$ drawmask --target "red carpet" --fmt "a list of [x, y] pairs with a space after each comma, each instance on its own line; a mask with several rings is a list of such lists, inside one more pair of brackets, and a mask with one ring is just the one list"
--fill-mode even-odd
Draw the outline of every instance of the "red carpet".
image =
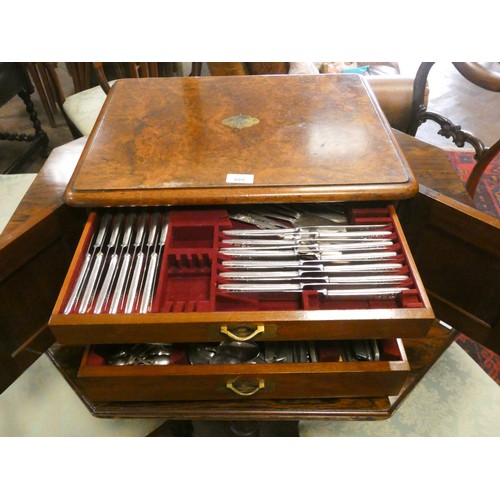
[[[486, 170], [482, 177], [475, 194], [474, 201], [477, 208], [484, 212], [494, 216], [500, 219], [500, 154], [495, 159]], [[475, 163], [472, 152], [454, 152], [448, 151], [447, 154], [453, 166], [457, 172], [461, 180], [465, 183]]]
[[476, 342], [472, 340], [463, 334], [459, 334], [455, 342], [462, 347], [481, 367], [490, 377], [500, 385], [500, 356]]
[[[500, 218], [500, 188], [499, 184], [500, 174], [500, 156], [497, 156], [484, 173], [479, 184], [474, 198], [474, 202], [477, 208], [481, 211]], [[500, 356], [469, 338], [463, 334], [459, 334], [456, 341], [482, 368], [488, 375], [500, 385]], [[471, 170], [475, 163], [472, 152], [454, 152], [449, 151], [447, 154], [453, 166], [461, 179], [464, 184]]]

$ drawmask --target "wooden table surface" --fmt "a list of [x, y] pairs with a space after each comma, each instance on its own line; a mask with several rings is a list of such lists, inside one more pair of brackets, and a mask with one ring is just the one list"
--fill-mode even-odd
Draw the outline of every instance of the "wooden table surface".
[[438, 192], [470, 206], [474, 206], [473, 201], [466, 191], [464, 185], [461, 181], [451, 165], [450, 161], [444, 151], [438, 148], [397, 130], [393, 130], [396, 138], [419, 184], [430, 188]]

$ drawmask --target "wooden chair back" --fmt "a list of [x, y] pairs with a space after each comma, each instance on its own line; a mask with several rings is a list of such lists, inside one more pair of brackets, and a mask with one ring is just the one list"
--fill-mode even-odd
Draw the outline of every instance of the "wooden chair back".
[[[109, 81], [122, 78], [141, 78], [162, 77], [181, 76], [181, 72], [177, 63], [169, 62], [116, 62], [112, 63], [94, 62], [93, 65], [98, 83], [107, 94], [110, 89]], [[200, 76], [201, 72], [201, 63], [192, 63], [192, 68], [189, 76]]]
[[[476, 163], [464, 186], [469, 194], [473, 198], [481, 177], [486, 169], [500, 151], [500, 137], [492, 146], [488, 147], [477, 137], [473, 133], [463, 130], [460, 126], [453, 123], [447, 118], [437, 113], [428, 110], [424, 103], [425, 88], [427, 83], [427, 79], [434, 62], [424, 62], [419, 66], [414, 82], [412, 108], [407, 133], [414, 136], [420, 126], [428, 120], [436, 122], [440, 127], [438, 133], [446, 138], [450, 138], [457, 147], [462, 147], [467, 143], [474, 147]], [[500, 73], [493, 71], [479, 63], [473, 62], [453, 62], [454, 67], [470, 82], [486, 90], [500, 93]]]

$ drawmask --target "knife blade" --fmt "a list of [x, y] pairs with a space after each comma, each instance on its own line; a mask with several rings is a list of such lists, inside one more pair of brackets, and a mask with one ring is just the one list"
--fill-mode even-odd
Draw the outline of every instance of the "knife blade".
[[[393, 298], [401, 292], [410, 289], [406, 287], [377, 287], [373, 288], [345, 288], [341, 289], [321, 288], [316, 289], [317, 292], [328, 297], [372, 298]], [[232, 293], [300, 293], [305, 287], [311, 285], [303, 284], [241, 284], [237, 285], [221, 284], [218, 286], [220, 290]], [[324, 286], [324, 284], [318, 284], [318, 286]]]

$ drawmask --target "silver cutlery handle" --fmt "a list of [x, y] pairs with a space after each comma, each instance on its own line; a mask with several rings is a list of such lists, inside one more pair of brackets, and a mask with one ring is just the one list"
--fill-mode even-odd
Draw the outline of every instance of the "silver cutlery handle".
[[96, 257], [93, 266], [88, 282], [86, 286], [85, 290], [79, 309], [79, 313], [85, 313], [88, 307], [96, 285], [97, 275], [98, 277], [101, 265], [104, 255], [102, 252], [99, 252]]
[[128, 293], [125, 310], [125, 313], [131, 313], [133, 309], [136, 297], [138, 286], [139, 285], [142, 268], [144, 257], [144, 253], [139, 251], [136, 261]]
[[113, 296], [109, 312], [114, 315], [117, 312], [120, 301], [122, 294], [126, 278], [128, 273], [128, 269], [130, 264], [131, 258], [130, 254], [126, 254], [123, 259], [123, 260], [116, 286]]
[[148, 312], [148, 310], [153, 291], [152, 289], [156, 267], [156, 263], [158, 256], [156, 252], [150, 255], [150, 259], [143, 295], [141, 300], [140, 313], [144, 313]]
[[146, 214], [142, 213], [139, 217], [138, 227], [137, 230], [134, 242], [134, 246], [138, 247], [141, 243], [143, 238], [144, 233], [147, 219]]
[[108, 247], [114, 247], [116, 244], [121, 226], [123, 218], [123, 213], [122, 215], [121, 213], [116, 215], [113, 221], [111, 235], [108, 243]]
[[149, 233], [148, 235], [147, 246], [151, 247], [154, 243], [156, 236], [158, 227], [159, 217], [159, 213], [156, 212], [151, 216]]
[[111, 214], [106, 214], [102, 216], [101, 221], [100, 227], [95, 241], [94, 244], [94, 248], [102, 246], [105, 234], [112, 217]]
[[159, 244], [161, 246], [165, 245], [168, 229], [168, 216], [166, 215], [165, 214], [164, 218], [160, 235]]
[[127, 247], [129, 244], [131, 237], [134, 223], [135, 223], [136, 218], [136, 214], [134, 213], [130, 213], [126, 217], [122, 240], [122, 244], [121, 242], [122, 247]]
[[118, 255], [114, 254], [111, 257], [109, 266], [101, 289], [93, 312], [96, 314], [100, 314], [105, 300], [108, 295], [109, 288], [116, 269], [116, 267], [118, 260]]
[[64, 310], [64, 314], [69, 314], [73, 308], [75, 302], [80, 292], [81, 287], [85, 277], [86, 277], [90, 261], [91, 261], [91, 254], [87, 253], [85, 256], [78, 278], [74, 286], [70, 297], [68, 301]]

